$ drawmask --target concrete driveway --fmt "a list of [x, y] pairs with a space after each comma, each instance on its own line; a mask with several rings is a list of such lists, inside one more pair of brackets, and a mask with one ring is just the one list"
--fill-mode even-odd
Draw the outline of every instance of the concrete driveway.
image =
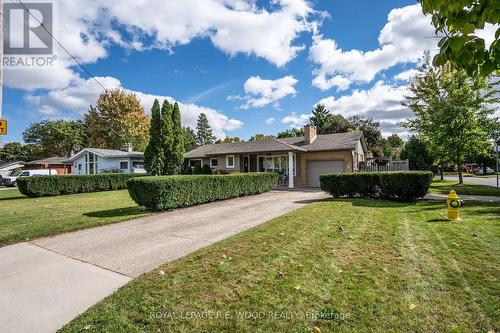
[[307, 190], [298, 191], [273, 191], [258, 195], [233, 199], [186, 208], [129, 221], [27, 242], [0, 248], [0, 322], [2, 332], [54, 332], [82, 312], [132, 279], [164, 263], [186, 255], [191, 252], [255, 226], [307, 204], [328, 197], [324, 192]]

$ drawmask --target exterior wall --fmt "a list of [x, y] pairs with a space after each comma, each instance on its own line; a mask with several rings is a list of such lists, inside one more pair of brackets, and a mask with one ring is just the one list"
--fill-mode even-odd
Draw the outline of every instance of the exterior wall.
[[[230, 173], [238, 173], [243, 171], [242, 167], [242, 155], [234, 154], [228, 154], [234, 156], [234, 168], [227, 168], [226, 163], [226, 155], [223, 155], [213, 156], [209, 158], [203, 158], [202, 161], [202, 166], [206, 164], [211, 166], [210, 161], [211, 159], [216, 158], [218, 161], [218, 166], [216, 167], [210, 167], [213, 169], [223, 169]], [[187, 165], [189, 165], [189, 160], [199, 160], [202, 158], [193, 158], [191, 159], [187, 159]]]
[[72, 172], [72, 164], [68, 163], [65, 168], [63, 164], [31, 164], [25, 165], [23, 169], [27, 170], [48, 169], [54, 169], [56, 170], [58, 175], [71, 174]]
[[[97, 155], [97, 173], [101, 173], [107, 170], [118, 169], [120, 168], [120, 162], [124, 161], [128, 161], [128, 169], [122, 172], [128, 173], [133, 172], [132, 167], [132, 161], [143, 161], [143, 159], [137, 158], [131, 158], [127, 157], [121, 158], [104, 158]], [[87, 166], [85, 162], [85, 155], [80, 155], [77, 159], [73, 161], [73, 170], [74, 170], [73, 174], [87, 174]], [[78, 164], [82, 164], [81, 171], [78, 170]]]
[[307, 161], [332, 160], [344, 160], [344, 172], [352, 172], [352, 151], [325, 151], [323, 152], [313, 152], [297, 153], [297, 176], [294, 177], [294, 181], [295, 185], [300, 185], [305, 186], [307, 183]]

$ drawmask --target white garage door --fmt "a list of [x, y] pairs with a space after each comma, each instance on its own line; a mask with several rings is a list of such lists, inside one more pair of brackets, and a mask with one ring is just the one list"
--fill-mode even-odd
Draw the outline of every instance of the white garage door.
[[338, 172], [344, 172], [344, 161], [334, 160], [327, 160], [323, 161], [307, 161], [307, 185], [311, 187], [320, 187], [319, 175], [326, 174]]

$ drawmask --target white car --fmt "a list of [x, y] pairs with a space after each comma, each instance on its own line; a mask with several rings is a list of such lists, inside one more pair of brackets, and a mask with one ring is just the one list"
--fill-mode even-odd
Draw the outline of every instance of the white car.
[[58, 175], [57, 170], [53, 169], [40, 169], [36, 170], [23, 170], [15, 172], [8, 176], [4, 177], [3, 178], [3, 185], [8, 186], [17, 186], [17, 179], [20, 177], [39, 176], [54, 175]]

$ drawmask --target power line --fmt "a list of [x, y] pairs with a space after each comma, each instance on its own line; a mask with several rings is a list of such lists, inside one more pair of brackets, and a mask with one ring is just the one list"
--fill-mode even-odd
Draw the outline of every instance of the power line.
[[106, 89], [92, 74], [89, 70], [76, 59], [76, 57], [71, 54], [52, 34], [45, 26], [45, 25], [34, 16], [24, 4], [21, 0], [17, 0], [17, 1], [26, 12], [39, 23], [53, 40], [72, 58], [85, 73], [99, 85], [102, 89]]

